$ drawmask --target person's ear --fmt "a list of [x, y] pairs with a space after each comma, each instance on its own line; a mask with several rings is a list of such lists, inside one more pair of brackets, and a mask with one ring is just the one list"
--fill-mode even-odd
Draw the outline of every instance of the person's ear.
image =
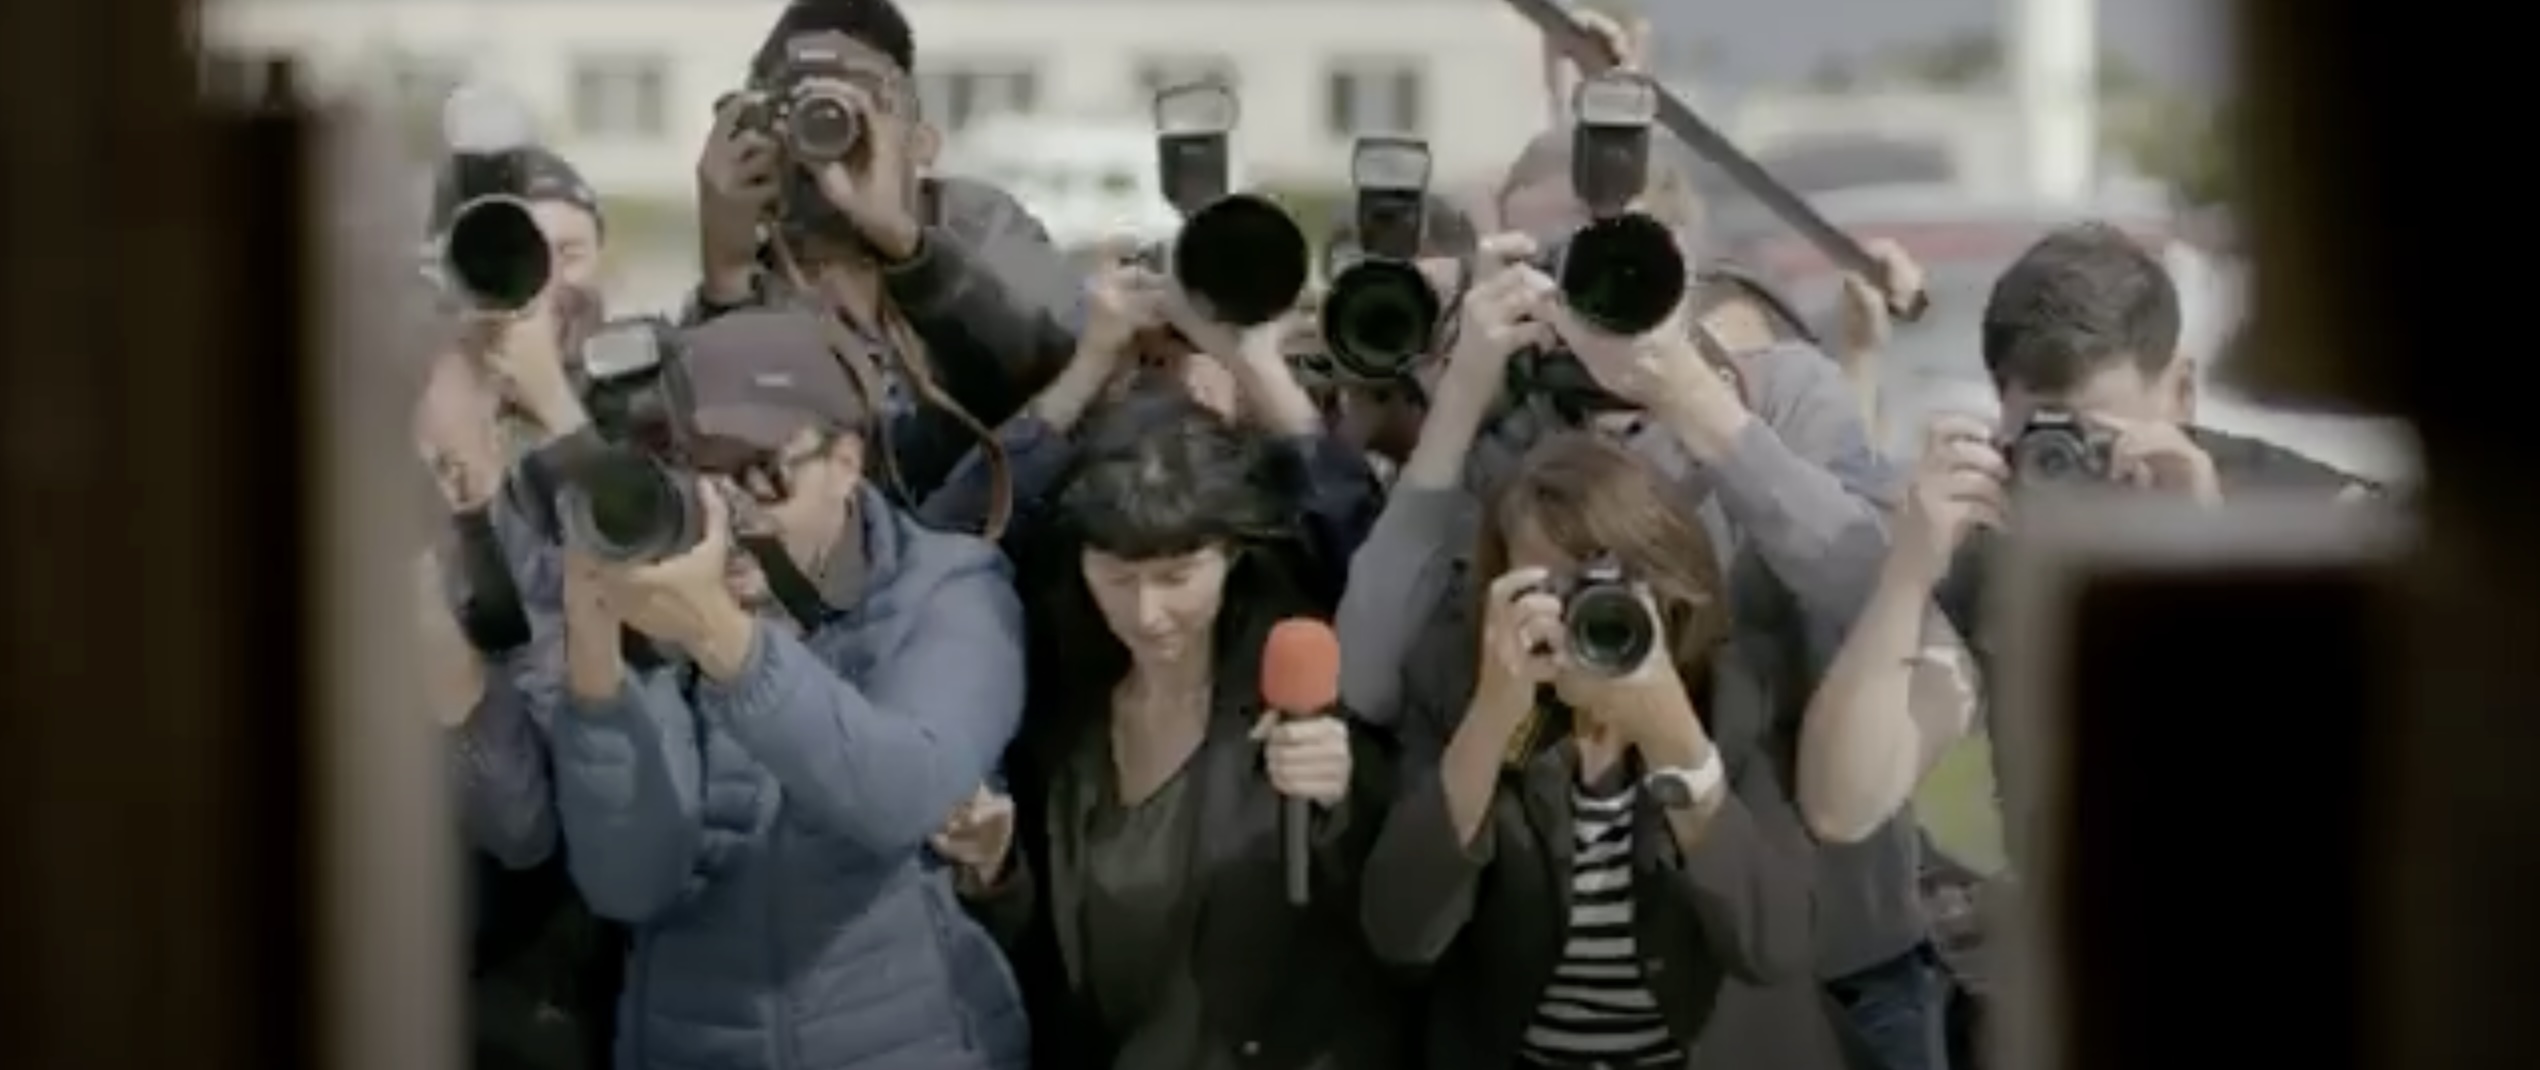
[[920, 173], [930, 173], [937, 160], [941, 148], [942, 138], [939, 129], [930, 121], [920, 119], [911, 129], [910, 157], [913, 165]]
[[829, 452], [831, 459], [842, 469], [860, 479], [864, 473], [865, 447], [863, 436], [855, 434], [843, 434], [838, 436], [831, 446]]
[[2173, 359], [2168, 375], [2166, 404], [2170, 421], [2179, 424], [2190, 424], [2194, 423], [2199, 393], [2198, 363], [2194, 358], [2181, 354]]

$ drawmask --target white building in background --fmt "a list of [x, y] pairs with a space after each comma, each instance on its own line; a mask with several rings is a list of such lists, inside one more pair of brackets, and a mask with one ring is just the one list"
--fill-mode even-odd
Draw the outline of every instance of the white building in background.
[[[1243, 96], [1238, 151], [1248, 178], [1261, 183], [1341, 185], [1350, 137], [1358, 133], [1415, 133], [1431, 140], [1440, 184], [1486, 181], [1543, 121], [1537, 37], [1529, 26], [1495, 0], [902, 0], [918, 38], [918, 72], [929, 115], [954, 136], [999, 112], [1112, 125], [1144, 121], [1153, 87], [1208, 75], [1226, 78]], [[457, 82], [476, 79], [507, 87], [541, 117], [546, 138], [611, 195], [686, 199], [714, 98], [735, 85], [783, 0], [217, 0], [204, 6], [205, 35], [216, 44], [286, 51], [305, 57], [320, 79], [385, 82], [426, 110]]]

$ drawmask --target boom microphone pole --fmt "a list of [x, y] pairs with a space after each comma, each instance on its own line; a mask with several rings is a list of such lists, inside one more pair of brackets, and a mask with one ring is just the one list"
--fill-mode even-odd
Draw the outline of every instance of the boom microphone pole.
[[[1884, 266], [1856, 240], [1827, 221], [1805, 199], [1789, 189], [1665, 86], [1657, 86], [1657, 123], [1713, 164], [1808, 240], [1834, 264], [1878, 286], [1892, 314], [1908, 322], [1918, 319], [1929, 306], [1927, 293], [1900, 294]], [[1619, 60], [1605, 40], [1583, 26], [1555, 0], [1506, 0], [1510, 7], [1537, 27], [1561, 54], [1591, 77], [1616, 67]]]

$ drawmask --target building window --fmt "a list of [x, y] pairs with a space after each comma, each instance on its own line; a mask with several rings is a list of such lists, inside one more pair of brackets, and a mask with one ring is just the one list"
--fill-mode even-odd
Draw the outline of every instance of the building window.
[[1237, 67], [1232, 58], [1222, 55], [1184, 55], [1141, 60], [1135, 67], [1136, 103], [1143, 112], [1161, 90], [1204, 84], [1220, 85], [1232, 90], [1240, 90]]
[[658, 55], [610, 55], [579, 57], [572, 63], [571, 126], [579, 136], [603, 140], [642, 141], [658, 140], [667, 134], [668, 62]]
[[1421, 135], [1425, 117], [1425, 73], [1419, 61], [1404, 59], [1354, 59], [1333, 64], [1327, 76], [1326, 129], [1334, 137], [1352, 137], [1364, 134]]
[[1031, 64], [1022, 62], [948, 62], [930, 59], [925, 70], [918, 75], [920, 96], [926, 117], [944, 132], [958, 131], [986, 117], [1003, 114], [1029, 114], [1038, 107], [1038, 73]]

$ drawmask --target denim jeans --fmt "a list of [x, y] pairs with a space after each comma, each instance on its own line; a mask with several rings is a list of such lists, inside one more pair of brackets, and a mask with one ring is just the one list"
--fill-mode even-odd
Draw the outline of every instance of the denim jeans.
[[1946, 989], [1935, 951], [1925, 943], [1889, 961], [1826, 983], [1826, 989], [1843, 1011], [1854, 1033], [1878, 1059], [1881, 1070], [1948, 1070], [1944, 1033], [1943, 1007]]

